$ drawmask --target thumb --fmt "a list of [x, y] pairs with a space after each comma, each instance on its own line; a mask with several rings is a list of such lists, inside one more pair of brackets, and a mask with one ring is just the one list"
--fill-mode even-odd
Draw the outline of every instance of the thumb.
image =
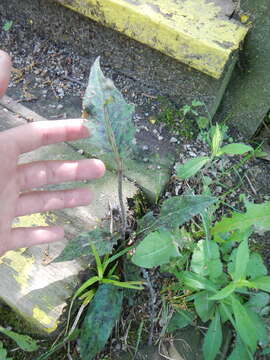
[[11, 65], [11, 60], [8, 54], [5, 52], [1, 50], [0, 51], [0, 98], [4, 95], [8, 86], [9, 81], [10, 77]]

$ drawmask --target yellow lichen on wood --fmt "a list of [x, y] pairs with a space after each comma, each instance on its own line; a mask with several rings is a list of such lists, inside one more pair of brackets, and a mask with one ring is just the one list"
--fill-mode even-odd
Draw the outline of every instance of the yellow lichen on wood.
[[142, 0], [55, 0], [60, 3], [82, 14], [154, 48], [216, 78], [220, 77], [232, 52], [236, 50], [248, 31], [248, 28], [227, 18], [220, 16], [221, 8], [214, 1], [202, 0], [184, 0], [180, 1], [168, 0], [150, 0], [146, 2]]

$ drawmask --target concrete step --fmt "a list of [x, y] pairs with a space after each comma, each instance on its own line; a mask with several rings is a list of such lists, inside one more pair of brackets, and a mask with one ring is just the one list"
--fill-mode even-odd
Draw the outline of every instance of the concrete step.
[[247, 32], [247, 28], [241, 24], [229, 18], [233, 11], [233, 2], [226, 0], [215, 0], [210, 2], [206, 0], [150, 0], [146, 2], [142, 0], [131, 1], [127, 0], [84, 0], [80, 1], [72, 0], [55, 0], [59, 3], [119, 32], [124, 34], [184, 63], [215, 78], [220, 78], [229, 59], [233, 52], [238, 49]]
[[239, 64], [235, 69], [218, 115], [218, 120], [226, 118], [246, 136], [251, 137], [256, 131], [264, 119], [270, 108], [270, 49], [270, 19], [269, 15], [270, 11], [270, 2], [267, 0], [262, 0], [258, 2], [251, 0], [242, 1], [242, 15], [245, 15], [251, 27], [242, 51]]

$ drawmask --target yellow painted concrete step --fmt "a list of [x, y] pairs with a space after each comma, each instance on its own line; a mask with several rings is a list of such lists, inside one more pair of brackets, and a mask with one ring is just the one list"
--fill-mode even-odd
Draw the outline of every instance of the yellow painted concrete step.
[[233, 4], [231, 0], [152, 0], [146, 1], [142, 0], [54, 0], [59, 3], [84, 15], [104, 25], [114, 29], [124, 34], [164, 53], [188, 65], [217, 79], [222, 75], [225, 66], [232, 52], [239, 48], [239, 45], [246, 35], [248, 28], [229, 18], [229, 11]]

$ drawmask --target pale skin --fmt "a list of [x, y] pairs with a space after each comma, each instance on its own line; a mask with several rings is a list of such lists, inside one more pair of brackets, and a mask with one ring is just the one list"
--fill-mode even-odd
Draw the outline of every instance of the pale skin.
[[[86, 205], [91, 202], [92, 194], [88, 188], [78, 188], [70, 190], [54, 191], [35, 191], [31, 190], [51, 184], [57, 184], [67, 181], [89, 180], [101, 177], [105, 171], [104, 164], [98, 159], [85, 159], [77, 161], [41, 161], [18, 165], [19, 155], [46, 145], [88, 137], [89, 133], [82, 119], [70, 119], [68, 120], [44, 121], [30, 123], [0, 132], [0, 257], [8, 250], [13, 250], [24, 247], [30, 247], [34, 245], [54, 242], [63, 239], [64, 231], [62, 227], [57, 226], [22, 228], [12, 228], [12, 223], [15, 217], [40, 212]], [[9, 83], [11, 64], [9, 56], [4, 52], [0, 50], [0, 99], [4, 94]]]

